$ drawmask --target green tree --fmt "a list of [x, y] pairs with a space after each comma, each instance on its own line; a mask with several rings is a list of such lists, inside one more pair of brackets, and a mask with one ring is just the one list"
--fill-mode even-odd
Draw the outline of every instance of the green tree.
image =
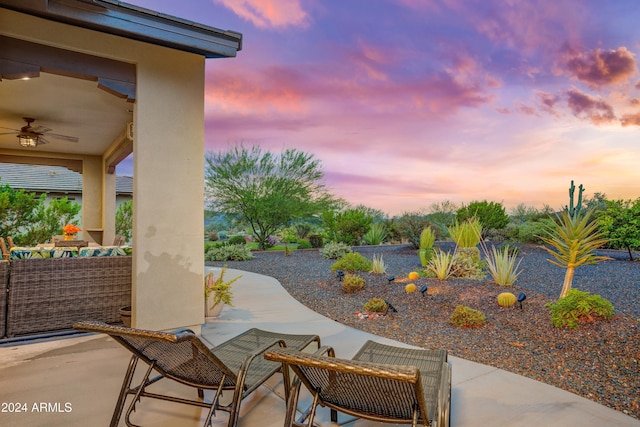
[[640, 197], [634, 201], [630, 200], [605, 201], [606, 208], [598, 214], [598, 223], [604, 236], [609, 239], [611, 245], [615, 248], [624, 248], [628, 250], [629, 258], [633, 262], [633, 255], [632, 250], [640, 249]]
[[115, 229], [116, 234], [123, 236], [125, 239], [125, 241], [130, 241], [132, 236], [133, 218], [133, 202], [131, 199], [120, 204], [116, 212], [115, 224], [116, 230]]
[[16, 190], [3, 184], [0, 188], [0, 235], [7, 236], [12, 236], [16, 244], [28, 246], [48, 241], [54, 234], [62, 234], [62, 227], [66, 224], [74, 221], [81, 208], [79, 204], [69, 201], [66, 197], [53, 200], [47, 204], [45, 195], [38, 197], [33, 193], [28, 193], [22, 190]]
[[306, 218], [323, 211], [335, 201], [321, 182], [323, 175], [320, 163], [314, 156], [294, 149], [286, 149], [278, 155], [255, 146], [248, 148], [241, 144], [227, 151], [206, 154], [206, 193], [211, 202], [213, 208], [230, 215], [237, 215], [247, 222], [260, 247], [264, 249], [269, 246], [268, 237], [273, 234], [281, 227], [289, 225], [293, 220]]
[[547, 229], [547, 235], [540, 238], [551, 247], [543, 246], [545, 250], [553, 256], [556, 260], [547, 260], [553, 264], [566, 269], [562, 290], [559, 299], [566, 297], [571, 289], [575, 268], [585, 264], [591, 264], [603, 261], [610, 258], [594, 254], [595, 250], [605, 245], [608, 241], [598, 230], [598, 221], [590, 221], [593, 211], [589, 210], [579, 209], [572, 216], [567, 209], [559, 216], [557, 222]]
[[429, 212], [426, 216], [426, 220], [428, 220], [436, 233], [436, 239], [443, 239], [447, 237], [448, 233], [447, 227], [453, 224], [456, 219], [456, 213], [460, 206], [449, 200], [438, 203], [434, 203], [429, 207]]
[[458, 222], [463, 222], [472, 218], [475, 217], [482, 223], [482, 237], [485, 238], [490, 229], [500, 230], [506, 227], [510, 220], [508, 215], [506, 214], [505, 209], [501, 203], [485, 201], [474, 201], [467, 205], [461, 207], [456, 214], [456, 218]]

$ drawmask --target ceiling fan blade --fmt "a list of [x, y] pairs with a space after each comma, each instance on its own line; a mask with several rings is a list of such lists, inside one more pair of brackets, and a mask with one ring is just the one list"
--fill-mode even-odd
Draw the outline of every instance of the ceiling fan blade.
[[50, 133], [46, 133], [47, 138], [48, 137], [52, 137], [57, 139], [64, 140], [68, 142], [72, 142], [77, 143], [79, 142], [79, 138], [65, 135], [54, 134]]
[[19, 132], [14, 131], [12, 132], [4, 132], [0, 133], [0, 135], [15, 135], [20, 132], [18, 131]]
[[18, 132], [20, 132], [20, 130], [18, 129], [9, 128], [5, 127], [0, 127], [0, 129], [9, 130], [10, 130], [17, 133]]
[[34, 126], [32, 126], [27, 129], [31, 132], [39, 133], [43, 133], [50, 132], [52, 129], [42, 126], [38, 125]]
[[44, 137], [45, 136], [40, 135], [38, 138], [38, 145], [47, 144], [51, 142]]

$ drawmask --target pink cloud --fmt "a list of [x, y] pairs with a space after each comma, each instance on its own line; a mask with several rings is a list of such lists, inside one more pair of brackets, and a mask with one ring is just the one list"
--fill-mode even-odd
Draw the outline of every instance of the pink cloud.
[[616, 119], [612, 106], [601, 98], [597, 99], [574, 88], [573, 88], [567, 92], [567, 99], [568, 105], [574, 115], [575, 116], [581, 119], [591, 121], [593, 124], [598, 125], [609, 123]]
[[282, 28], [290, 26], [297, 27], [303, 27], [307, 26], [309, 17], [302, 7], [299, 0], [215, 0], [215, 2], [223, 5], [231, 10], [237, 15], [242, 18], [253, 23], [256, 27], [263, 28]]
[[566, 69], [571, 75], [593, 87], [600, 87], [626, 81], [634, 75], [636, 71], [636, 64], [634, 56], [626, 47], [621, 47], [616, 50], [608, 50], [596, 49], [586, 52], [577, 52], [571, 51], [566, 60]]
[[636, 112], [638, 113], [623, 115], [623, 116], [620, 120], [622, 126], [626, 127], [627, 126], [640, 126], [640, 112]]

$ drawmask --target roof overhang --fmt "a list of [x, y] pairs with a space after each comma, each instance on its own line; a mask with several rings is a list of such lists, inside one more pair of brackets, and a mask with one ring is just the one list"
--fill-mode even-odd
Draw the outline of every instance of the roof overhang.
[[171, 48], [202, 55], [207, 58], [235, 57], [242, 48], [242, 34], [228, 30], [222, 30], [164, 14], [115, 0], [0, 0], [0, 7], [55, 21]]

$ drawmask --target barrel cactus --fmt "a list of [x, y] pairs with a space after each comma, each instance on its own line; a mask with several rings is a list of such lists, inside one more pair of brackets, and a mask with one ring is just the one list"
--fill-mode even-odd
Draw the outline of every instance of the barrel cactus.
[[516, 302], [517, 300], [516, 296], [512, 293], [508, 292], [503, 292], [498, 295], [497, 300], [498, 304], [502, 307], [509, 307], [513, 306]]
[[409, 283], [411, 284], [406, 285], [405, 289], [406, 293], [411, 293], [416, 291], [417, 289], [416, 285], [413, 283]]

